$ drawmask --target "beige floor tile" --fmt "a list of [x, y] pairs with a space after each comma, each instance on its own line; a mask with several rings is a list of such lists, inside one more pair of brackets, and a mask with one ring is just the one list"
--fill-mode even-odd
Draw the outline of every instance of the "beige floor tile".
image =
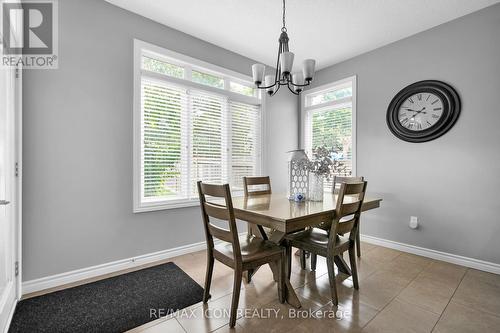
[[384, 265], [377, 262], [372, 261], [374, 260], [366, 260], [363, 255], [362, 257], [357, 259], [358, 279], [361, 281], [365, 279], [372, 274], [377, 271], [382, 269]]
[[233, 333], [248, 332], [237, 323], [236, 323], [235, 327], [231, 328], [230, 329], [229, 324], [226, 325], [212, 332], [215, 333]]
[[338, 329], [344, 331], [359, 331], [363, 327], [378, 314], [379, 311], [359, 301], [359, 298], [354, 295], [354, 297], [342, 299], [338, 306], [334, 306], [330, 303], [321, 309], [324, 311], [335, 312], [337, 319], [333, 325]]
[[469, 276], [480, 282], [487, 283], [494, 286], [500, 287], [500, 275], [487, 272], [481, 271], [474, 269], [468, 269], [467, 274], [467, 276]]
[[182, 327], [175, 318], [173, 318], [168, 320], [164, 320], [157, 324], [148, 328], [138, 331], [133, 331], [139, 333], [185, 333], [184, 329]]
[[448, 283], [439, 280], [433, 279], [423, 276], [418, 276], [415, 280], [411, 282], [409, 286], [404, 289], [396, 298], [408, 303], [413, 304], [437, 314], [441, 314], [450, 300], [456, 288], [455, 286], [447, 284]]
[[[321, 303], [325, 305], [332, 301], [328, 273], [315, 280], [308, 283], [301, 287], [295, 289], [297, 294], [303, 297], [314, 300]], [[340, 303], [345, 299], [351, 299], [358, 294], [358, 291], [354, 289], [353, 284], [351, 279], [342, 274], [343, 275], [337, 275], [336, 281], [337, 285], [337, 292]]]
[[439, 318], [439, 315], [436, 314], [407, 303], [394, 300], [378, 314], [375, 317], [363, 330], [363, 332], [403, 333], [407, 332], [421, 333], [430, 332]]
[[238, 322], [238, 325], [242, 327], [245, 332], [288, 332], [298, 325], [305, 319], [310, 317], [310, 314], [320, 309], [322, 305], [314, 301], [298, 296], [302, 306], [299, 310], [285, 303], [281, 304], [276, 300], [262, 306], [257, 307], [253, 309], [249, 309]]
[[229, 323], [229, 312], [232, 294], [214, 300], [210, 300], [207, 304], [203, 304], [197, 307], [192, 309], [192, 311], [184, 311], [181, 315], [180, 313], [175, 317], [187, 333], [194, 332], [196, 333], [211, 332]]
[[453, 297], [454, 301], [461, 304], [475, 309], [479, 311], [489, 312], [491, 314], [500, 315], [500, 284], [495, 276], [476, 271], [469, 270], [464, 277]]
[[322, 318], [320, 319], [308, 319], [304, 320], [298, 325], [288, 332], [291, 333], [309, 333], [313, 332], [332, 333], [357, 333], [361, 332], [361, 329], [354, 327], [350, 327], [348, 323], [343, 323], [342, 320], [337, 319], [333, 318]]
[[375, 265], [380, 264], [384, 264], [389, 262], [393, 260], [397, 257], [402, 254], [402, 252], [395, 250], [383, 247], [377, 247], [364, 254], [362, 254], [361, 258], [366, 261], [371, 263]]
[[452, 264], [441, 261], [433, 261], [430, 265], [423, 270], [420, 275], [433, 279], [443, 281], [453, 286], [457, 286], [460, 282], [467, 270], [465, 267]]
[[362, 255], [367, 253], [372, 250], [378, 247], [377, 245], [372, 244], [365, 242], [362, 241], [361, 244], [361, 253]]
[[360, 283], [359, 296], [360, 301], [373, 307], [380, 310], [384, 307], [404, 289], [408, 286], [412, 279], [407, 274], [382, 270], [374, 273]]
[[457, 303], [452, 300], [445, 310], [442, 316], [438, 322], [433, 332], [438, 333], [475, 333], [498, 332], [500, 329], [500, 317], [495, 316], [475, 309], [473, 306], [467, 306]]

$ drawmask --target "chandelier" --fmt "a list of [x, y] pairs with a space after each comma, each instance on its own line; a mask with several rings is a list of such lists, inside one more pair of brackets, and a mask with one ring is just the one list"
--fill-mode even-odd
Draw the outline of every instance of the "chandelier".
[[293, 94], [298, 95], [302, 92], [303, 88], [309, 85], [312, 81], [315, 69], [315, 60], [311, 59], [307, 59], [303, 61], [302, 72], [291, 72], [293, 67], [294, 53], [290, 52], [288, 44], [289, 39], [285, 22], [285, 0], [283, 0], [283, 24], [279, 40], [278, 56], [275, 75], [265, 75], [265, 65], [261, 64], [256, 64], [252, 65], [252, 74], [255, 85], [260, 89], [265, 89], [270, 96], [275, 95], [281, 86], [287, 86], [288, 88]]

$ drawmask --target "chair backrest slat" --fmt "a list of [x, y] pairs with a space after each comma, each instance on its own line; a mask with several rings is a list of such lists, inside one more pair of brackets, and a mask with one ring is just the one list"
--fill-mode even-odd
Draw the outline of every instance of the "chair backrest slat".
[[207, 203], [204, 203], [205, 207], [205, 211], [208, 216], [216, 218], [222, 220], [229, 221], [230, 219], [230, 214], [227, 209], [226, 207], [222, 206], [215, 205], [209, 202], [205, 202]]
[[337, 213], [340, 218], [350, 215], [354, 214], [359, 210], [361, 205], [359, 200], [355, 202], [349, 203], [344, 203], [341, 207], [340, 211]]
[[216, 226], [212, 224], [209, 224], [208, 227], [211, 235], [216, 238], [224, 241], [232, 243], [233, 242], [233, 238], [231, 232], [226, 229]]
[[364, 177], [363, 176], [357, 177], [350, 177], [334, 176], [332, 190], [332, 192], [336, 194], [339, 193], [340, 187], [342, 183], [351, 183], [362, 182], [364, 181]]
[[337, 233], [340, 234], [345, 234], [350, 232], [354, 226], [355, 220], [355, 218], [352, 218], [351, 220], [339, 222], [337, 228]]
[[[350, 240], [353, 241], [356, 236], [360, 216], [367, 185], [366, 181], [358, 182], [342, 183], [337, 197], [336, 214], [331, 224], [328, 248], [329, 252], [334, 250], [337, 238], [337, 234], [344, 234], [349, 233]], [[350, 220], [339, 222], [342, 218], [350, 215], [354, 216]]]
[[[266, 194], [271, 194], [272, 192], [271, 188], [270, 177], [268, 176], [260, 176], [256, 177], [243, 177], [244, 188], [244, 192], [245, 196], [259, 195]], [[258, 185], [266, 185], [267, 189], [263, 190], [256, 190], [252, 191], [249, 187], [250, 186], [255, 186]]]
[[[199, 196], [208, 250], [212, 251], [214, 247], [213, 237], [231, 243], [232, 243], [235, 260], [239, 260], [241, 263], [241, 251], [239, 242], [238, 233], [229, 185], [228, 184], [220, 185], [206, 184], [199, 181], [197, 184]], [[224, 221], [229, 225], [228, 229], [210, 223], [212, 218]], [[207, 195], [216, 198], [224, 198], [225, 204], [217, 202], [208, 202], [206, 198]]]

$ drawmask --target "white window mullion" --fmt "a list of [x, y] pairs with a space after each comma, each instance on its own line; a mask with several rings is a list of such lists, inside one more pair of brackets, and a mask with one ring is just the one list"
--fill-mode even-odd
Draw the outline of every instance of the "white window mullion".
[[183, 130], [182, 135], [184, 143], [185, 143], [183, 151], [182, 159], [181, 163], [183, 164], [183, 173], [182, 177], [184, 178], [183, 187], [183, 195], [190, 200], [191, 172], [192, 146], [191, 137], [192, 130], [191, 107], [191, 94], [190, 90], [186, 90], [186, 94], [187, 96], [186, 101], [185, 122], [185, 126], [183, 126]]
[[232, 153], [232, 141], [231, 132], [232, 128], [231, 121], [231, 114], [229, 104], [229, 99], [225, 98], [224, 104], [223, 117], [223, 126], [224, 124], [223, 132], [225, 136], [223, 140], [224, 144], [223, 148], [223, 152], [225, 152], [224, 157], [223, 165], [225, 165], [225, 172], [224, 176], [225, 182], [229, 183], [232, 187], [232, 163], [231, 159]]

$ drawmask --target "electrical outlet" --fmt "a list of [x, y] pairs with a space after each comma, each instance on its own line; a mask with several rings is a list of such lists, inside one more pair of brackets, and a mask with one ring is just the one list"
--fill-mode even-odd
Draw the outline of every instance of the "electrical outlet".
[[418, 227], [418, 217], [414, 216], [411, 216], [410, 218], [409, 227], [412, 229], [417, 229]]

